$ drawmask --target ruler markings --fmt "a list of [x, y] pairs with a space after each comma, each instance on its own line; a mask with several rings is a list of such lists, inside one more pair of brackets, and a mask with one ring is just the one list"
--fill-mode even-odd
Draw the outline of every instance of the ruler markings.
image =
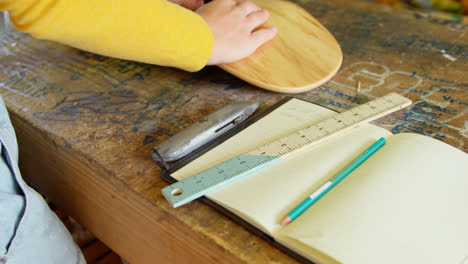
[[[363, 123], [366, 123], [403, 108], [411, 104], [410, 100], [395, 93], [377, 99], [326, 119], [300, 129], [251, 149], [244, 153], [182, 180], [167, 187], [162, 190], [163, 194], [174, 207], [182, 205], [226, 184], [260, 169], [300, 151], [306, 148], [317, 144], [327, 139], [349, 130]], [[199, 180], [196, 176], [202, 176]]]

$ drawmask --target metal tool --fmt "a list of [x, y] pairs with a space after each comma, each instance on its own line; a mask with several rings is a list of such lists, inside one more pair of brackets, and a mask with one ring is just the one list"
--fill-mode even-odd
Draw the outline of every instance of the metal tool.
[[241, 122], [248, 118], [258, 107], [258, 103], [251, 103], [243, 102], [230, 104], [206, 116], [190, 126], [171, 137], [152, 149], [151, 154], [154, 161], [161, 162], [165, 162], [177, 160], [183, 157], [217, 137], [231, 129]]
[[267, 166], [303, 149], [311, 146], [363, 124], [371, 121], [401, 109], [411, 104], [411, 100], [394, 93], [385, 96], [358, 106], [327, 119], [298, 130], [292, 133], [256, 147], [242, 154], [180, 181], [161, 190], [163, 194], [173, 207], [177, 207], [204, 195], [209, 192], [250, 173]]

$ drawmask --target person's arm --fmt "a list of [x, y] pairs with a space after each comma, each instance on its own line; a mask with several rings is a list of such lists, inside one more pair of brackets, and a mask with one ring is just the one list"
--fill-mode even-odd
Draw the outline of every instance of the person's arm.
[[171, 66], [194, 72], [205, 66], [232, 62], [243, 58], [251, 54], [261, 45], [277, 35], [274, 27], [258, 29], [268, 18], [269, 13], [247, 0], [240, 3], [235, 0], [216, 0], [205, 5], [193, 12], [178, 5], [193, 9], [198, 7], [204, 2], [200, 0], [169, 0], [175, 3], [162, 0], [0, 0], [0, 10], [8, 10], [13, 23], [17, 29], [29, 33], [35, 37], [57, 41], [74, 47], [108, 56], [166, 66]]
[[197, 71], [206, 65], [213, 49], [214, 39], [210, 29], [203, 19], [196, 13], [164, 0], [19, 0], [0, 0], [0, 10], [8, 10], [13, 23], [18, 30], [29, 33], [35, 37], [57, 41], [74, 47], [108, 56], [160, 65], [177, 67], [189, 71]]

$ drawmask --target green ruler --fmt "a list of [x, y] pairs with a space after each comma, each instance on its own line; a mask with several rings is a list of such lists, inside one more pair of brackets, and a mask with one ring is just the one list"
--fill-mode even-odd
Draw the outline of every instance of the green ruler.
[[300, 151], [307, 147], [312, 146], [332, 137], [363, 124], [371, 121], [401, 109], [411, 104], [410, 100], [395, 93], [392, 93], [385, 96], [358, 106], [346, 111], [314, 124], [307, 126], [289, 134], [256, 147], [231, 159], [225, 161], [162, 189], [162, 193], [173, 207], [178, 207], [202, 196], [211, 191], [260, 169], [270, 165], [283, 159], [290, 155]]

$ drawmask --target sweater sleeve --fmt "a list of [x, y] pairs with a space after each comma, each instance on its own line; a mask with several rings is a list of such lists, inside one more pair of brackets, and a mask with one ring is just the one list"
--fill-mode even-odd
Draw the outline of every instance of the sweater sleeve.
[[34, 37], [52, 40], [91, 52], [118, 58], [180, 68], [189, 71], [197, 71], [204, 67], [210, 57], [214, 42], [214, 38], [208, 26], [200, 16], [193, 12], [165, 0], [0, 0], [0, 10], [7, 10], [13, 23], [18, 30], [29, 33]]

